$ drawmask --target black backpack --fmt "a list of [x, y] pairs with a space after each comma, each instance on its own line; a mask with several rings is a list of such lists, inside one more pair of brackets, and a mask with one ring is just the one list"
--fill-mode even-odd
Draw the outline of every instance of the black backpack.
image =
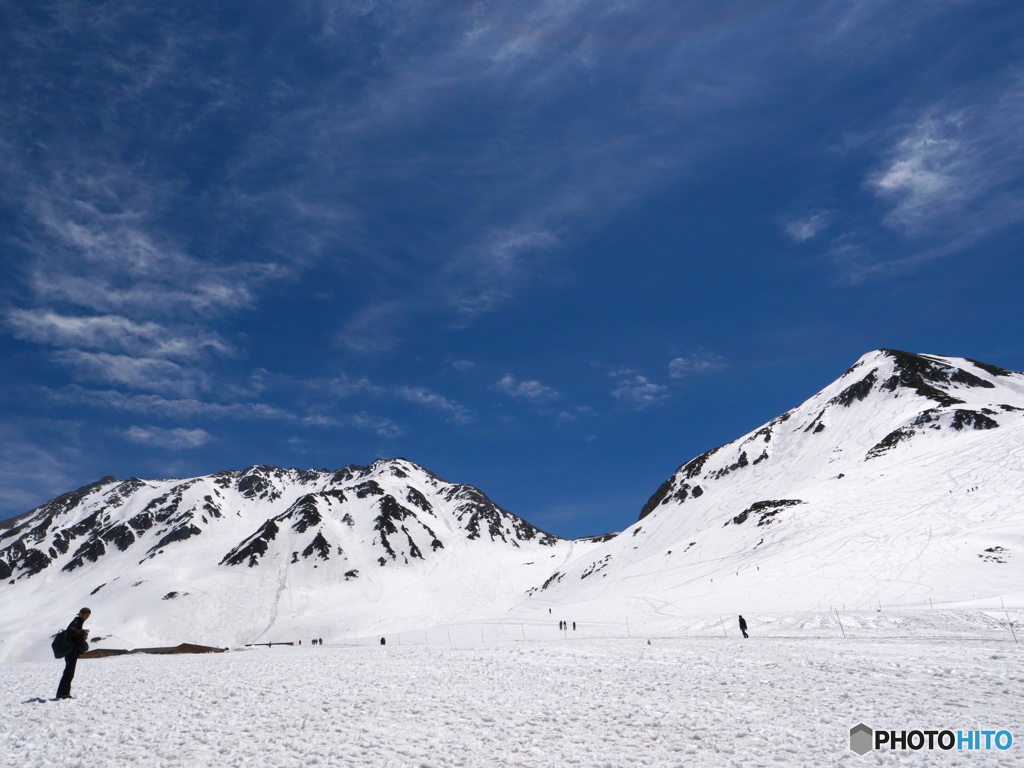
[[74, 649], [74, 643], [70, 635], [66, 629], [62, 629], [55, 634], [51, 645], [55, 658], [63, 658], [71, 654]]

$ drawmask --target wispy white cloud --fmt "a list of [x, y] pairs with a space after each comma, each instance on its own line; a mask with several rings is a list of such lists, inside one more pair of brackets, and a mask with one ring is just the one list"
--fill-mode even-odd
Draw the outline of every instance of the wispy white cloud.
[[78, 449], [79, 424], [63, 422], [28, 426], [12, 423], [0, 424], [0, 519], [20, 514], [57, 495], [77, 487], [76, 477], [81, 461]]
[[299, 417], [281, 408], [263, 402], [246, 402], [224, 403], [209, 402], [194, 398], [169, 398], [154, 394], [128, 394], [114, 390], [94, 390], [73, 386], [57, 390], [53, 389], [43, 390], [51, 399], [58, 402], [84, 404], [155, 417], [183, 420], [201, 417], [244, 419], [266, 419], [297, 422]]
[[466, 372], [473, 369], [475, 365], [472, 361], [466, 360], [458, 360], [451, 363], [452, 368], [460, 372]]
[[125, 439], [133, 443], [174, 450], [192, 449], [202, 447], [215, 438], [203, 429], [191, 429], [179, 428], [167, 429], [151, 426], [133, 426], [122, 433]]
[[364, 411], [360, 411], [352, 416], [350, 420], [352, 425], [360, 429], [373, 432], [382, 437], [391, 438], [399, 437], [403, 434], [403, 430], [392, 420], [382, 417], [371, 415]]
[[678, 357], [671, 360], [668, 365], [670, 378], [679, 379], [694, 375], [717, 372], [725, 369], [725, 362], [723, 358], [713, 353], [692, 354], [688, 357]]
[[55, 346], [129, 353], [157, 358], [194, 359], [209, 351], [226, 355], [234, 353], [232, 348], [215, 333], [202, 331], [191, 335], [180, 334], [156, 322], [137, 322], [119, 315], [70, 316], [43, 309], [29, 310], [14, 309], [7, 314], [7, 323], [17, 338], [35, 343]]
[[549, 403], [559, 398], [561, 394], [555, 389], [535, 380], [517, 381], [513, 375], [507, 373], [494, 385], [495, 389], [514, 399], [527, 401], [536, 405]]
[[[876, 166], [865, 176], [864, 186], [885, 208], [878, 226], [868, 221], [835, 237], [829, 249], [830, 258], [850, 281], [904, 273], [931, 261], [961, 253], [999, 232], [1024, 222], [1024, 111], [1024, 71], [1012, 70], [993, 84], [951, 92], [945, 100], [919, 111], [915, 119], [903, 122], [887, 133], [889, 140]], [[885, 233], [897, 239], [895, 245], [885, 242]]]
[[457, 424], [466, 424], [474, 421], [470, 410], [455, 401], [422, 387], [400, 386], [394, 389], [394, 394], [400, 399], [423, 406], [427, 408], [447, 412]]
[[782, 225], [784, 232], [795, 242], [802, 243], [814, 238], [825, 231], [831, 222], [834, 215], [829, 211], [816, 211], [805, 216], [785, 221]]
[[191, 395], [206, 387], [206, 377], [203, 373], [168, 360], [75, 350], [66, 350], [54, 354], [56, 360], [68, 367], [75, 379], [124, 386], [131, 389], [174, 395]]
[[886, 163], [869, 176], [867, 183], [876, 194], [890, 204], [891, 208], [886, 220], [888, 224], [902, 229], [911, 234], [918, 232], [938, 215], [959, 208], [966, 197], [974, 193], [972, 180], [965, 177], [972, 173], [968, 138], [963, 136], [964, 118], [962, 114], [949, 114], [939, 117], [927, 117], [916, 124], [893, 148]]
[[612, 395], [624, 403], [640, 410], [653, 406], [666, 400], [669, 396], [667, 386], [657, 384], [650, 381], [643, 375], [636, 375], [631, 377], [619, 380], [612, 391]]

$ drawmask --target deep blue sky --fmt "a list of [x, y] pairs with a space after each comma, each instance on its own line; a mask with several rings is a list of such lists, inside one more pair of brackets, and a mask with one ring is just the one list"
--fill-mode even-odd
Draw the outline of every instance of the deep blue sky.
[[257, 464], [329, 468], [403, 455], [450, 480], [478, 485], [497, 502], [549, 531], [569, 537], [622, 529], [676, 466], [798, 404], [844, 372], [862, 353], [881, 347], [966, 356], [1018, 370], [1024, 368], [1021, 237], [1024, 227], [1024, 5], [1015, 0], [693, 1], [616, 0], [478, 1], [297, 0], [274, 2], [0, 2], [0, 356], [0, 519], [103, 476], [189, 476]]

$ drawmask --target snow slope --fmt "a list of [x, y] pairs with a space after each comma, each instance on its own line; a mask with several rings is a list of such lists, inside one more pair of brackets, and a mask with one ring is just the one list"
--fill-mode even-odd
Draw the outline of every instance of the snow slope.
[[65, 625], [83, 604], [111, 631], [96, 632], [91, 640], [100, 647], [148, 647], [186, 642], [222, 646], [338, 635], [355, 630], [370, 632], [463, 620], [505, 610], [587, 543], [566, 541], [545, 533], [494, 504], [476, 488], [446, 482], [414, 463], [399, 459], [331, 472], [258, 467], [186, 480], [104, 480], [43, 505], [0, 532], [0, 561], [5, 581], [0, 584], [0, 659], [38, 658], [48, 650], [40, 637]]
[[141, 647], [191, 642], [224, 646], [317, 637], [334, 640], [487, 621], [506, 639], [541, 625], [552, 632], [561, 618], [604, 629], [606, 637], [618, 637], [631, 626], [672, 636], [712, 634], [740, 614], [782, 627], [807, 623], [825, 626], [835, 609], [869, 627], [871, 614], [892, 609], [950, 609], [949, 621], [928, 619], [942, 636], [965, 612], [999, 622], [1002, 606], [1016, 612], [1024, 600], [1024, 375], [965, 359], [882, 350], [866, 354], [842, 377], [799, 406], [739, 439], [685, 463], [655, 492], [634, 525], [616, 536], [570, 542], [551, 536], [495, 505], [479, 489], [448, 483], [402, 458], [333, 472], [259, 467], [186, 480], [105, 480], [49, 502], [0, 532], [0, 660], [37, 659], [47, 654], [45, 636], [66, 623], [82, 604], [93, 608], [98, 647]]
[[[0, 765], [11, 768], [70, 766], [196, 768], [200, 766], [386, 768], [602, 766], [607, 767], [884, 765], [1007, 766], [1022, 764], [1019, 723], [1024, 722], [1024, 653], [1011, 642], [964, 643], [916, 636], [894, 642], [755, 638], [749, 641], [718, 639], [532, 642], [479, 645], [278, 648], [205, 656], [136, 656], [80, 661], [71, 701], [51, 701], [61, 669], [58, 661], [0, 664]], [[848, 749], [849, 729], [861, 721], [876, 729], [1010, 729], [1016, 738], [1010, 750], [873, 752], [861, 757]]]
[[552, 605], [590, 622], [629, 615], [640, 619], [839, 609], [968, 605], [991, 608], [1024, 604], [1024, 375], [969, 360], [882, 350], [864, 355], [846, 374], [801, 405], [735, 441], [685, 463], [653, 495], [634, 526], [571, 563], [515, 611], [516, 616], [538, 615]]

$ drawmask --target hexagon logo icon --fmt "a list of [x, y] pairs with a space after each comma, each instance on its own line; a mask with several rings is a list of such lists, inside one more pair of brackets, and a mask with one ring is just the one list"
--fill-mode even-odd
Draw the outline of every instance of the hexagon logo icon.
[[850, 730], [850, 749], [858, 755], [863, 755], [872, 750], [873, 732], [871, 728], [862, 723], [859, 723]]

